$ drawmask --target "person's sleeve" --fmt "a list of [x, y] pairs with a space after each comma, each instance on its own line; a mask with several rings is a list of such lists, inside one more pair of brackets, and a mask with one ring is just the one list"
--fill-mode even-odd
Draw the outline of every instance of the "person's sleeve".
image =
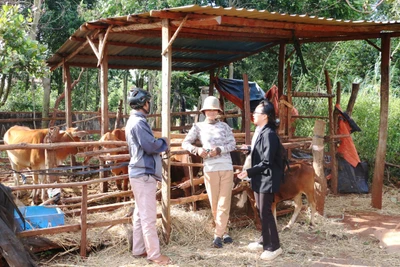
[[182, 148], [188, 151], [193, 154], [196, 154], [197, 152], [198, 147], [194, 145], [193, 145], [198, 138], [200, 130], [198, 126], [195, 124], [194, 123], [192, 127], [189, 131], [182, 143]]
[[230, 152], [235, 150], [236, 148], [236, 141], [233, 134], [232, 130], [229, 126], [228, 124], [224, 123], [226, 130], [226, 137], [224, 145], [218, 146], [221, 150], [221, 154], [224, 153], [230, 153]]
[[142, 147], [146, 154], [157, 154], [165, 151], [168, 149], [168, 145], [164, 138], [160, 138], [156, 139], [153, 134], [148, 124], [144, 122], [142, 122], [137, 124], [135, 128], [133, 129], [136, 133], [136, 136], [138, 136], [138, 142], [141, 147]]

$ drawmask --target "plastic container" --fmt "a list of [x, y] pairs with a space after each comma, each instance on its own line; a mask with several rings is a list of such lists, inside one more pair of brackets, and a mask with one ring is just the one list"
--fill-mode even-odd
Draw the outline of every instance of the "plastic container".
[[[22, 207], [18, 207], [24, 217], [26, 222], [26, 226], [25, 230], [29, 230], [36, 229], [52, 227], [64, 225], [64, 213], [59, 208], [40, 206], [24, 206]], [[14, 217], [17, 224], [17, 229], [21, 231], [24, 230], [23, 222], [18, 213], [14, 210]]]

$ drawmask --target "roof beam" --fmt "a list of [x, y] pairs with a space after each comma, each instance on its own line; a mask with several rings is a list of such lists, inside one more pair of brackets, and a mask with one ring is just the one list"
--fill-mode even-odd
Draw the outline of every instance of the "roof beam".
[[[148, 61], [152, 61], [159, 62], [161, 58], [161, 54], [160, 57], [153, 57], [133, 56], [125, 56], [111, 55], [107, 57], [110, 60], [127, 60]], [[194, 58], [178, 58], [174, 57], [173, 60], [175, 62], [197, 62], [210, 63], [214, 63], [217, 61], [214, 59]], [[95, 56], [91, 55], [76, 55], [76, 58], [87, 59], [91, 59], [95, 60], [96, 58]], [[224, 63], [226, 62], [225, 60]]]
[[[207, 50], [207, 49], [185, 48], [179, 47], [175, 45], [174, 47], [173, 45], [173, 51], [194, 53], [213, 54], [231, 54], [246, 53], [250, 54], [249, 52], [237, 50], [228, 50], [224, 49], [224, 50], [211, 49]], [[133, 43], [119, 42], [112, 41], [108, 41], [107, 44], [109, 45], [126, 47], [139, 48], [153, 50], [157, 50], [161, 51], [161, 46], [159, 45], [149, 45]], [[82, 43], [86, 41], [86, 39], [77, 37], [71, 37], [70, 39], [77, 42], [82, 42]], [[98, 44], [98, 40], [93, 40], [91, 41]]]

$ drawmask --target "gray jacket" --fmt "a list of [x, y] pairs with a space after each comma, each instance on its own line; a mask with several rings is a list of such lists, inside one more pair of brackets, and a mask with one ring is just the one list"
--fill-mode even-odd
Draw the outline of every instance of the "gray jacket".
[[166, 151], [168, 148], [167, 142], [162, 138], [156, 139], [153, 134], [151, 129], [146, 119], [146, 115], [140, 111], [132, 110], [125, 129], [126, 138], [129, 148], [130, 157], [129, 168], [129, 178], [136, 178], [145, 175], [153, 175], [157, 180], [161, 181], [162, 175], [162, 161], [160, 153]]

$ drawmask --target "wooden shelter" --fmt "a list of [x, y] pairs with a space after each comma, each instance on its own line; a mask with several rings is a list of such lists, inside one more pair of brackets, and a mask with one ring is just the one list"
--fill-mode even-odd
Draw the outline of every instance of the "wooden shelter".
[[[381, 108], [379, 142], [377, 149], [372, 191], [372, 205], [377, 208], [382, 208], [382, 190], [387, 138], [390, 52], [390, 39], [400, 36], [400, 21], [381, 22], [375, 21], [360, 21], [340, 20], [304, 15], [291, 15], [265, 11], [192, 5], [118, 17], [101, 19], [84, 23], [47, 62], [52, 70], [62, 66], [65, 84], [66, 116], [67, 126], [72, 126], [71, 105], [71, 86], [70, 67], [101, 68], [101, 90], [102, 134], [109, 130], [108, 115], [108, 69], [153, 69], [162, 71], [162, 135], [170, 137], [170, 102], [171, 70], [184, 70], [192, 73], [210, 71], [211, 79], [215, 69], [258, 53], [275, 46], [279, 46], [279, 61], [278, 80], [279, 96], [283, 94], [285, 82], [284, 83], [286, 44], [294, 44], [299, 48], [301, 44], [316, 42], [330, 42], [352, 40], [364, 40], [371, 44], [370, 39], [381, 39], [381, 47], [373, 46], [381, 51]], [[169, 234], [169, 193], [170, 183], [169, 179], [163, 179], [163, 222], [165, 233]], [[169, 163], [167, 159], [165, 171], [165, 178], [169, 173]], [[213, 88], [212, 79], [209, 88]]]

